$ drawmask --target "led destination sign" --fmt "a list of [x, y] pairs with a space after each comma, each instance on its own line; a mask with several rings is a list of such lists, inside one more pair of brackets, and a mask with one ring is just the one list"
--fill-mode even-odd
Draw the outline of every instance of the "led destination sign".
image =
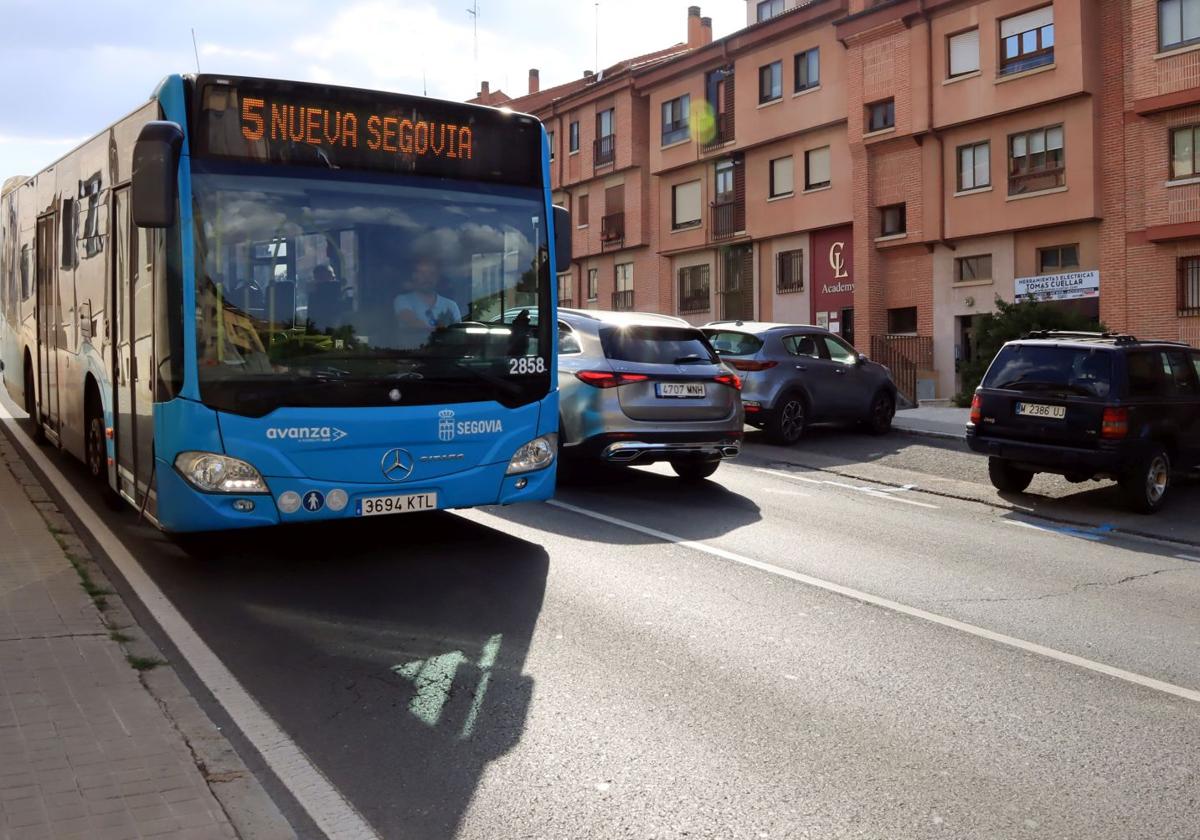
[[200, 77], [196, 82], [198, 109], [195, 135], [199, 156], [330, 168], [361, 169], [532, 185], [541, 183], [541, 128], [534, 118], [469, 105], [328, 86], [246, 79], [234, 80]]

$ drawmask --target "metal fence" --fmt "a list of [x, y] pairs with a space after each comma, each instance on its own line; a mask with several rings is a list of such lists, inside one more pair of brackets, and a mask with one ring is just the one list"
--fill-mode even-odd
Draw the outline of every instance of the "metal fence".
[[929, 370], [933, 368], [933, 338], [929, 336], [903, 335], [877, 335], [871, 337], [871, 359], [890, 368], [897, 390], [912, 403], [917, 403], [917, 378], [920, 370]]

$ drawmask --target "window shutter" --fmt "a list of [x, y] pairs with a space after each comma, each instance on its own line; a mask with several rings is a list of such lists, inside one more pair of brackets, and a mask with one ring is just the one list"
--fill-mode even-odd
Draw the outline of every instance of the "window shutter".
[[984, 143], [974, 146], [974, 185], [979, 186], [990, 184], [990, 143]]
[[1050, 151], [1058, 150], [1063, 148], [1063, 128], [1060, 126], [1051, 128], [1046, 131], [1046, 149]]
[[624, 212], [624, 184], [606, 188], [606, 204], [605, 215], [611, 215], [617, 213]]
[[701, 182], [699, 180], [674, 186], [674, 216], [673, 223], [676, 228], [697, 222], [701, 217]]
[[772, 174], [771, 182], [772, 194], [776, 196], [793, 192], [794, 187], [793, 168], [793, 158], [789, 156], [771, 162]]
[[830, 162], [830, 147], [824, 147], [817, 149], [811, 150], [806, 154], [808, 167], [807, 178], [807, 184], [812, 185], [823, 184], [831, 181]]
[[1005, 38], [1048, 25], [1053, 24], [1053, 6], [1050, 5], [1001, 21], [1001, 37]]
[[978, 28], [951, 37], [949, 42], [950, 54], [950, 75], [957, 75], [980, 70], [979, 51], [980, 41]]

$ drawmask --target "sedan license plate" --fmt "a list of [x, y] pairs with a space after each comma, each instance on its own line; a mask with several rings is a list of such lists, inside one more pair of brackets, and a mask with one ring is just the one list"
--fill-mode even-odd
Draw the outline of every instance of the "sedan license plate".
[[364, 497], [356, 503], [356, 516], [371, 516], [397, 514], [437, 510], [437, 493], [419, 493], [417, 494]]
[[706, 397], [706, 389], [704, 383], [681, 383], [661, 382], [656, 384], [656, 395], [660, 398], [700, 399]]
[[1041, 418], [1059, 420], [1065, 419], [1066, 409], [1064, 406], [1056, 406], [1032, 403], [1018, 403], [1016, 407], [1018, 415]]

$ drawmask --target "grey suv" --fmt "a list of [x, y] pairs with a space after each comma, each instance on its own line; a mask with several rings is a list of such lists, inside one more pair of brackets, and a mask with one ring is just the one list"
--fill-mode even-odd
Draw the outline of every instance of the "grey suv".
[[809, 423], [848, 422], [861, 424], [874, 434], [883, 434], [890, 430], [897, 403], [897, 389], [887, 368], [871, 361], [838, 336], [815, 326], [718, 320], [702, 328], [723, 361], [743, 375], [743, 398], [747, 423], [765, 430], [773, 442], [789, 446], [799, 441]]
[[697, 480], [713, 475], [721, 460], [739, 454], [745, 427], [738, 375], [723, 364], [700, 330], [675, 317], [642, 313], [559, 309], [560, 468], [570, 468], [585, 461], [598, 459], [609, 464], [640, 464], [667, 461], [681, 478]]

